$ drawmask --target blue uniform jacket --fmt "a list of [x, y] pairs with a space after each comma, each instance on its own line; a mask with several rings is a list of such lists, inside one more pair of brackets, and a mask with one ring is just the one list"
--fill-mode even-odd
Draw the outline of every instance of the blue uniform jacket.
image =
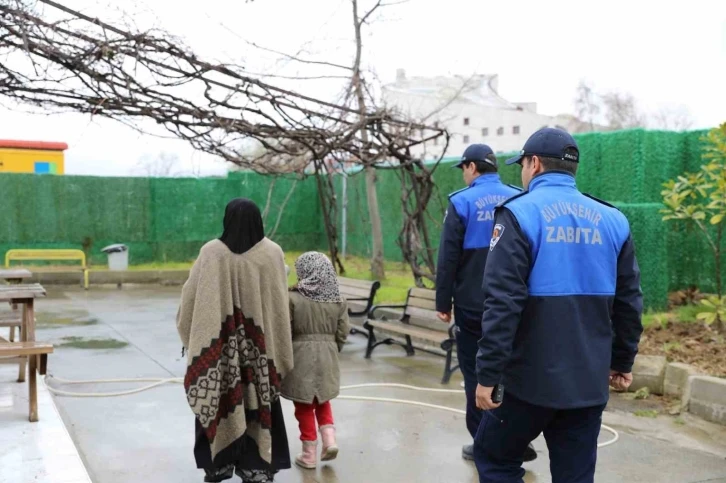
[[[498, 174], [483, 174], [474, 180], [470, 186], [451, 194], [442, 232], [438, 255], [436, 283], [436, 309], [440, 312], [450, 312], [453, 304], [462, 309], [480, 315], [483, 310], [483, 299], [482, 282], [494, 221], [495, 206], [522, 191], [502, 183]], [[469, 321], [472, 327], [463, 327], [478, 335], [481, 331], [479, 316]]]
[[573, 175], [562, 172], [547, 172], [535, 177], [526, 191], [499, 206], [484, 275], [484, 309], [477, 361], [478, 384], [490, 387], [502, 381], [505, 392], [534, 405], [560, 409], [578, 408], [604, 404], [608, 401], [609, 369], [630, 373], [635, 358], [641, 333], [642, 299], [639, 270], [627, 218], [615, 207], [578, 192]]

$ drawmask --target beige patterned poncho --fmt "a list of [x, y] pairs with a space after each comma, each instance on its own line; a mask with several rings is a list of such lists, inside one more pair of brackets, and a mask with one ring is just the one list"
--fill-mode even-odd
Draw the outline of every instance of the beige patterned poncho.
[[271, 461], [271, 405], [278, 399], [281, 380], [293, 368], [293, 359], [287, 285], [283, 253], [277, 244], [265, 238], [243, 254], [234, 254], [220, 240], [213, 240], [203, 247], [182, 290], [182, 297], [177, 319], [177, 327], [183, 344], [187, 351], [187, 368], [184, 385], [190, 407], [205, 430], [211, 446], [212, 458], [246, 433], [256, 441], [262, 460]]

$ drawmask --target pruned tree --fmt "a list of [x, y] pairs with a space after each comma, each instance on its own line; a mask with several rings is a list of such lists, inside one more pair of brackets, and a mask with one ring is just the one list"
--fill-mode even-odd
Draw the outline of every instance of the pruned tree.
[[161, 152], [154, 156], [145, 156], [140, 159], [136, 166], [135, 170], [140, 173], [148, 177], [174, 177], [178, 172], [179, 157], [175, 153]]
[[575, 106], [576, 116], [580, 121], [588, 124], [591, 131], [595, 129], [595, 123], [601, 111], [599, 97], [590, 83], [583, 79], [579, 82], [576, 93]]
[[694, 123], [694, 121], [687, 107], [683, 106], [677, 107], [664, 107], [658, 110], [652, 117], [653, 127], [666, 130], [681, 131], [686, 130], [692, 127]]
[[632, 94], [617, 92], [610, 92], [603, 95], [602, 99], [605, 109], [605, 115], [609, 128], [615, 130], [642, 127], [646, 126], [646, 117], [640, 112], [635, 99]]
[[[411, 148], [444, 135], [444, 130], [396, 117], [391, 111], [361, 103], [355, 106], [318, 99], [275, 86], [235, 65], [212, 62], [201, 58], [175, 38], [160, 30], [140, 31], [130, 27], [123, 28], [86, 15], [52, 0], [2, 0], [0, 7], [0, 95], [19, 102], [57, 111], [71, 111], [114, 119], [142, 130], [142, 121], [151, 121], [201, 151], [215, 155], [238, 166], [264, 174], [322, 174], [323, 160], [331, 156], [367, 167], [390, 157], [404, 164], [412, 164]], [[337, 243], [336, 217], [325, 217], [329, 244]], [[335, 203], [334, 190], [321, 194], [321, 203]], [[254, 153], [242, 148], [252, 140], [265, 149]], [[40, 11], [40, 6], [53, 10], [53, 15], [46, 15]], [[322, 212], [331, 214], [336, 208], [331, 204]], [[332, 183], [319, 181], [319, 185], [331, 189]], [[424, 139], [420, 135], [425, 129], [430, 135]], [[361, 26], [368, 19], [364, 16], [359, 19]], [[330, 245], [331, 254], [338, 249]]]

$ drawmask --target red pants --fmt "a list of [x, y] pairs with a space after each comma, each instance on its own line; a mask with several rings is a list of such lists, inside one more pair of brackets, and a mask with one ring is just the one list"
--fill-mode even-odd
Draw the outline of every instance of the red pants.
[[317, 441], [316, 420], [319, 426], [333, 425], [334, 423], [330, 401], [320, 404], [315, 399], [312, 404], [307, 404], [294, 402], [295, 410], [295, 416], [298, 422], [301, 435], [300, 439], [303, 441]]

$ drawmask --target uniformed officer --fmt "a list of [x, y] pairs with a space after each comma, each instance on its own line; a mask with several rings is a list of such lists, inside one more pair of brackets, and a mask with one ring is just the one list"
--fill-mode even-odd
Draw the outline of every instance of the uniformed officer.
[[[475, 459], [481, 482], [522, 482], [521, 454], [527, 443], [543, 432], [549, 449], [552, 483], [584, 483], [593, 481], [601, 416], [609, 396], [608, 384], [619, 390], [626, 390], [632, 380], [631, 370], [642, 331], [642, 296], [639, 271], [628, 221], [617, 208], [582, 193], [576, 187], [575, 176], [580, 158], [576, 142], [566, 131], [544, 127], [528, 139], [521, 153], [506, 164], [519, 163], [525, 191], [498, 206], [484, 277], [484, 309], [477, 361], [477, 406], [486, 411], [475, 437]], [[505, 387], [502, 403], [492, 403], [492, 388], [500, 382]]]
[[[467, 187], [450, 195], [439, 248], [436, 285], [436, 309], [441, 320], [450, 322], [453, 301], [455, 315], [454, 319], [458, 329], [456, 338], [459, 366], [464, 377], [467, 400], [467, 426], [473, 438], [481, 419], [481, 411], [477, 409], [475, 401], [476, 379], [475, 367], [476, 363], [477, 341], [481, 334], [481, 322], [483, 307], [482, 279], [493, 227], [494, 207], [499, 203], [516, 194], [522, 190], [502, 183], [498, 174], [497, 158], [490, 147], [484, 144], [473, 144], [466, 149], [460, 161], [453, 167], [462, 169], [464, 181]], [[461, 455], [467, 459], [473, 459], [473, 445], [465, 445]], [[527, 461], [536, 458], [536, 452], [531, 447], [526, 456]]]

